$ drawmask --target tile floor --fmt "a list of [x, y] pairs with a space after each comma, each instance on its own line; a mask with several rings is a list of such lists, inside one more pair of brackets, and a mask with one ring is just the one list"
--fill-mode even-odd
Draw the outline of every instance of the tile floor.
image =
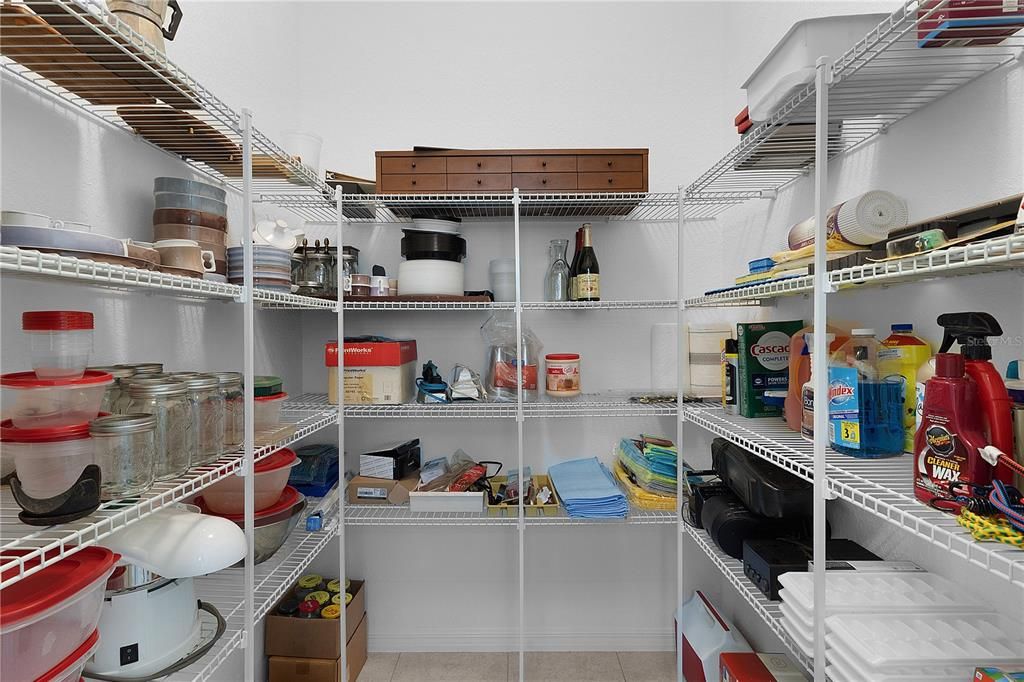
[[[357, 682], [518, 682], [518, 654], [499, 653], [371, 653], [359, 677]], [[675, 660], [672, 652], [533, 652], [526, 654], [527, 680], [542, 682], [675, 682]]]

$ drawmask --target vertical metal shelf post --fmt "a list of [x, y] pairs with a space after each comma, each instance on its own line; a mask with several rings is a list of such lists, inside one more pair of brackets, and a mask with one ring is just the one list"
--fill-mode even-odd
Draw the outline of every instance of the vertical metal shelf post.
[[[517, 461], [520, 490], [527, 490], [523, 481], [524, 471], [524, 439], [523, 376], [522, 316], [521, 267], [520, 217], [521, 199], [518, 188], [513, 188], [514, 247], [515, 263], [515, 313], [517, 360], [517, 408], [516, 412], [517, 434]], [[523, 495], [519, 495], [517, 509], [518, 567], [518, 644], [519, 678], [520, 682], [525, 682], [525, 515]], [[536, 381], [540, 381], [539, 373]]]
[[[681, 353], [683, 336], [685, 327], [686, 311], [684, 291], [684, 232], [686, 197], [685, 188], [681, 185], [678, 190], [677, 245], [677, 405], [676, 417], [677, 475], [677, 491], [676, 574], [677, 595], [672, 613], [683, 603], [683, 550], [684, 536], [688, 537], [684, 527], [682, 508], [684, 481], [682, 474], [682, 462], [684, 427], [683, 407], [684, 385], [684, 358]], [[676, 652], [676, 674], [677, 682], [683, 682], [682, 653], [682, 628], [676, 628], [675, 642]]]
[[827, 249], [827, 235], [826, 212], [828, 208], [828, 99], [833, 67], [832, 60], [823, 56], [816, 61], [815, 183], [814, 188], [815, 213], [814, 286], [814, 342], [812, 364], [815, 390], [814, 403], [814, 432], [813, 481], [814, 492], [813, 515], [814, 608], [814, 680], [825, 680], [825, 630], [826, 594], [825, 571], [826, 549], [826, 500], [828, 488], [825, 457], [828, 422], [828, 389], [827, 296], [829, 288], [826, 253]]
[[[337, 287], [337, 304], [335, 311], [337, 318], [338, 368], [336, 380], [336, 389], [338, 397], [338, 416], [339, 482], [337, 487], [338, 503], [338, 521], [336, 525], [336, 533], [339, 550], [339, 570], [341, 585], [346, 585], [345, 485], [345, 462], [344, 373], [344, 290], [343, 281], [339, 281]], [[347, 635], [347, 619], [346, 608], [342, 607], [340, 613], [339, 633], [340, 649], [339, 682], [348, 682]], [[343, 241], [346, 219], [344, 215], [343, 192], [340, 184], [335, 190], [337, 217], [337, 241], [338, 257], [335, 267], [341, 264], [343, 256]]]
[[254, 428], [254, 349], [255, 345], [254, 328], [254, 272], [252, 234], [253, 199], [252, 186], [252, 111], [244, 108], [241, 113], [241, 122], [243, 141], [243, 197], [242, 240], [244, 256], [243, 317], [244, 369], [244, 456], [240, 473], [244, 478], [244, 528], [247, 546], [244, 568], [245, 616], [244, 639], [244, 674], [246, 680], [255, 680], [255, 649], [254, 645], [255, 619], [254, 507], [254, 453], [255, 447]]

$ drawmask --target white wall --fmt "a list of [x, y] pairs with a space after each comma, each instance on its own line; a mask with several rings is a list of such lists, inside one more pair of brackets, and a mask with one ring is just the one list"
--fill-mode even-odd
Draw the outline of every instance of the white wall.
[[[818, 15], [892, 10], [896, 2], [717, 2], [713, 3], [464, 3], [192, 2], [178, 38], [167, 50], [172, 58], [233, 107], [252, 107], [256, 125], [276, 139], [285, 128], [305, 128], [323, 135], [325, 167], [373, 177], [373, 150], [407, 148], [414, 144], [468, 147], [650, 147], [651, 190], [667, 192], [690, 182], [737, 142], [731, 119], [745, 104], [739, 85], [793, 21]], [[514, 535], [501, 529], [351, 529], [348, 575], [367, 578], [371, 650], [513, 649], [516, 590]], [[669, 648], [675, 597], [674, 533], [668, 528], [530, 529], [527, 539], [529, 642], [534, 648]], [[1017, 192], [1022, 184], [1022, 69], [1017, 65], [991, 75], [930, 107], [832, 167], [830, 185], [837, 200], [877, 186], [906, 197], [914, 219]], [[111, 235], [148, 236], [150, 177], [181, 168], [166, 156], [26, 94], [5, 80], [3, 91], [3, 206], [86, 220]], [[30, 306], [97, 306], [107, 324], [98, 341], [98, 361], [167, 358], [171, 366], [236, 367], [240, 315], [227, 303], [180, 307], [165, 299], [4, 280], [3, 371], [24, 367], [16, 315]], [[686, 228], [688, 295], [727, 283], [752, 259], [783, 247], [786, 229], [812, 212], [810, 177], [768, 202], [755, 202]], [[648, 327], [673, 318], [669, 311], [618, 313], [529, 313], [527, 319], [549, 350], [581, 350], [587, 389], [640, 387], [649, 375]], [[992, 304], [1010, 335], [1024, 333], [1020, 275], [1003, 274], [848, 294], [833, 299], [837, 314], [882, 328], [909, 319], [934, 338], [933, 317], [942, 310]], [[674, 297], [674, 225], [596, 224], [607, 297]], [[323, 391], [322, 343], [335, 335], [329, 313], [267, 313], [258, 314], [262, 342], [257, 369], [285, 375], [287, 390]], [[515, 424], [459, 420], [348, 421], [349, 451], [417, 434], [431, 455], [460, 448], [513, 462]], [[346, 330], [415, 337], [422, 361], [482, 363], [481, 313], [417, 313], [347, 315]], [[643, 430], [674, 434], [672, 420], [565, 420], [527, 422], [527, 462], [539, 469], [560, 458], [606, 454], [618, 437]], [[772, 651], [781, 647], [695, 546], [686, 541], [686, 586], [707, 590], [756, 645]], [[842, 530], [887, 553], [914, 552], [929, 569], [951, 573], [940, 551], [925, 550], [861, 513], [836, 514]], [[467, 224], [470, 255], [467, 285], [484, 287], [487, 260], [510, 250], [510, 223]], [[525, 297], [538, 298], [548, 238], [570, 236], [576, 224], [523, 224]], [[364, 249], [362, 265], [398, 266], [398, 230], [355, 226], [350, 241]], [[810, 302], [794, 298], [761, 313], [774, 319], [810, 318]], [[707, 434], [687, 429], [687, 456], [694, 465], [707, 464]], [[694, 323], [740, 320], [736, 311], [698, 311]], [[323, 572], [337, 571], [334, 548], [320, 556]], [[978, 570], [959, 572], [974, 585], [992, 586]], [[228, 667], [222, 679], [237, 679], [240, 668]], [[1012, 595], [999, 606], [1024, 605]], [[1001, 362], [1012, 350], [996, 350]]]

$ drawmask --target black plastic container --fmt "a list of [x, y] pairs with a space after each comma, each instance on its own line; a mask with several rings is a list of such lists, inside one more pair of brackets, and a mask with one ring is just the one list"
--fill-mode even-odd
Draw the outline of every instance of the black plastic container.
[[444, 260], [456, 262], [461, 262], [466, 254], [466, 242], [464, 238], [454, 234], [438, 232], [429, 232], [410, 230], [403, 230], [404, 235], [401, 241], [401, 255], [408, 260]]

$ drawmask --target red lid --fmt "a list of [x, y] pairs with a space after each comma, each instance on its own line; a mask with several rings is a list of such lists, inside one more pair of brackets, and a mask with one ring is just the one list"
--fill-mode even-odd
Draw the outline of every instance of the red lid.
[[544, 357], [548, 361], [572, 361], [580, 359], [580, 354], [567, 353], [565, 354], [549, 354]]
[[962, 378], [965, 373], [965, 359], [961, 354], [947, 353], [939, 353], [935, 355], [936, 361], [936, 376], [947, 378]]
[[[259, 520], [265, 518], [287, 511], [302, 500], [302, 496], [297, 489], [289, 485], [285, 487], [281, 497], [271, 506], [254, 513], [254, 519]], [[194, 499], [194, 503], [201, 508], [202, 513], [213, 516], [218, 516], [239, 523], [244, 522], [244, 514], [221, 514], [212, 512], [207, 508], [204, 498], [201, 496]]]
[[[89, 546], [0, 590], [0, 599], [5, 607], [0, 612], [0, 628], [6, 629], [66, 601], [111, 572], [120, 555], [102, 547]], [[30, 551], [23, 549], [3, 550], [0, 560], [5, 563]], [[15, 577], [18, 569], [15, 567], [2, 574], [3, 581]], [[41, 560], [37, 557], [25, 562], [25, 568], [37, 567]]]
[[29, 311], [22, 314], [22, 330], [27, 331], [57, 331], [90, 330], [94, 329], [93, 313], [81, 311]]
[[292, 466], [297, 462], [299, 458], [291, 449], [283, 448], [256, 463], [254, 469], [254, 473], [264, 473]]
[[280, 392], [280, 393], [263, 396], [255, 396], [254, 400], [259, 402], [266, 401], [273, 401], [282, 399], [287, 398], [288, 394], [285, 392]]
[[[0, 441], [15, 443], [36, 443], [70, 441], [89, 438], [89, 422], [67, 426], [24, 429], [14, 427], [10, 419], [0, 422]], [[109, 416], [109, 413], [100, 412], [98, 416]]]
[[99, 641], [99, 633], [96, 629], [82, 645], [72, 652], [59, 663], [41, 676], [35, 682], [49, 682], [52, 680], [59, 679], [69, 670], [78, 664], [83, 663], [93, 652], [98, 647]]
[[320, 604], [315, 600], [308, 600], [302, 601], [299, 605], [298, 609], [300, 613], [307, 614], [320, 611]]
[[113, 376], [105, 372], [87, 369], [82, 377], [74, 379], [61, 378], [49, 379], [39, 379], [33, 371], [4, 374], [0, 376], [0, 385], [11, 388], [20, 389], [27, 389], [49, 387], [63, 387], [99, 385], [113, 383]]

